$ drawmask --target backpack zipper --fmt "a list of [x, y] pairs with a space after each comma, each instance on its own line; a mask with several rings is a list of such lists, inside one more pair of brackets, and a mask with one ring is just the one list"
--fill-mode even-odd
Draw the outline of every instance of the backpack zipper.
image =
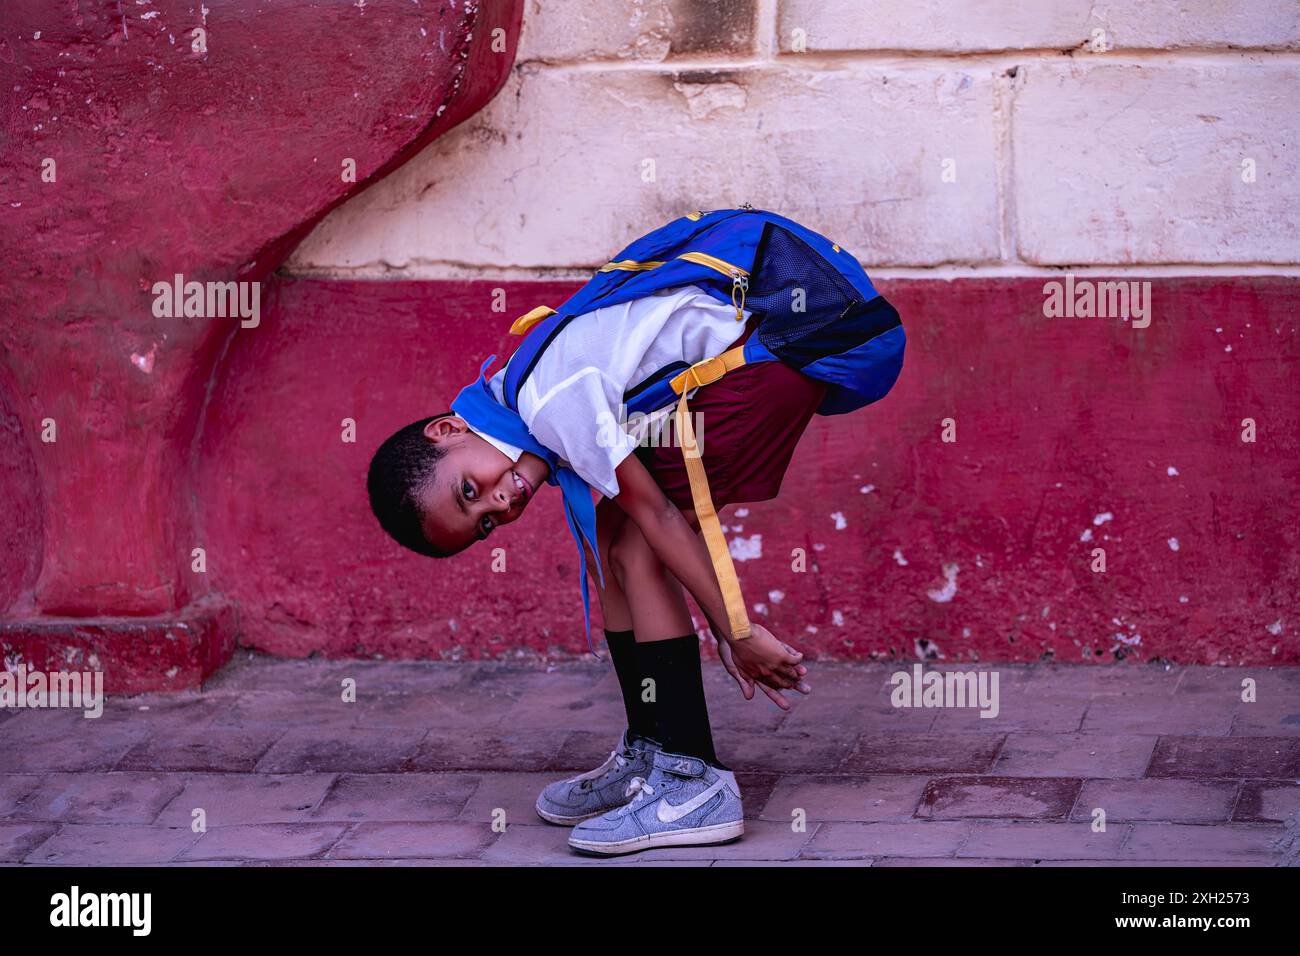
[[[743, 311], [748, 283], [747, 277], [741, 275], [738, 273], [733, 276], [732, 302], [736, 309], [736, 319], [739, 323], [743, 321]], [[737, 305], [736, 296], [737, 289], [739, 289], [740, 295], [740, 300]]]
[[748, 281], [748, 272], [723, 260], [705, 253], [692, 251], [682, 254], [678, 258], [697, 263], [713, 269], [732, 279], [731, 303], [736, 310], [736, 318], [738, 322], [743, 321], [743, 310]]
[[[690, 251], [675, 258], [703, 265], [732, 279], [731, 301], [736, 310], [736, 321], [743, 321], [743, 309], [748, 283], [748, 272], [726, 261], [703, 252]], [[641, 261], [626, 259], [607, 263], [599, 268], [598, 272], [622, 271], [649, 271], [664, 265], [666, 261]]]

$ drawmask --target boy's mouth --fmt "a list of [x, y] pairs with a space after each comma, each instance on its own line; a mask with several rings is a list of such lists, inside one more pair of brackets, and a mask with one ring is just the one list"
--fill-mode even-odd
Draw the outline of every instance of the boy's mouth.
[[530, 500], [533, 494], [533, 490], [531, 484], [516, 471], [512, 470], [511, 473], [514, 479], [516, 486], [520, 493], [522, 503], [525, 504]]

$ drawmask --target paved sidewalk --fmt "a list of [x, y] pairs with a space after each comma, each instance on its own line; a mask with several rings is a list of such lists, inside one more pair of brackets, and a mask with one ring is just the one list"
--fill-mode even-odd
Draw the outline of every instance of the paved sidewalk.
[[[705, 665], [719, 755], [738, 771], [748, 817], [744, 839], [728, 846], [655, 850], [614, 861], [588, 860], [567, 850], [567, 830], [539, 822], [531, 807], [543, 783], [599, 764], [622, 730], [621, 703], [611, 667], [591, 662], [556, 666], [488, 663], [284, 662], [242, 654], [199, 693], [112, 698], [98, 721], [64, 710], [0, 711], [0, 862], [34, 864], [412, 864], [742, 865], [782, 860], [802, 865], [1296, 865], [1300, 858], [1300, 669], [990, 666], [1000, 674], [1000, 714], [984, 720], [974, 710], [896, 709], [890, 705], [888, 675], [912, 665], [811, 665], [814, 694], [786, 716], [762, 698], [746, 704], [715, 661]], [[1257, 703], [1242, 703], [1242, 679], [1257, 681]], [[357, 702], [340, 700], [345, 678], [356, 679]], [[1098, 810], [1105, 813], [1105, 832], [1093, 832]], [[505, 833], [492, 828], [504, 810]], [[191, 828], [201, 812], [207, 831]]]

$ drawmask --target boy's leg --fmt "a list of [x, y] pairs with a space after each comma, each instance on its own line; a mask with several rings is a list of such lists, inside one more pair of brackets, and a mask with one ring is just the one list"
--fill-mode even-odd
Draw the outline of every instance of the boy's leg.
[[597, 514], [597, 544], [600, 549], [604, 583], [602, 588], [591, 559], [590, 550], [586, 551], [587, 569], [598, 596], [605, 627], [604, 631], [625, 705], [629, 736], [655, 738], [656, 727], [653, 713], [648, 702], [642, 700], [642, 676], [636, 655], [633, 622], [625, 594], [610, 567], [610, 546], [627, 520], [623, 512], [606, 499], [599, 504]]
[[602, 499], [597, 506], [597, 545], [600, 550], [600, 562], [603, 573], [604, 586], [597, 574], [590, 549], [584, 546], [584, 554], [587, 572], [597, 595], [606, 629], [618, 632], [631, 630], [633, 625], [626, 597], [620, 584], [610, 570], [610, 547], [627, 520], [625, 514], [610, 499]]
[[654, 702], [649, 705], [655, 716], [656, 737], [667, 752], [692, 756], [721, 767], [714, 749], [702, 679], [699, 643], [681, 585], [657, 557], [633, 522], [625, 522], [610, 547], [610, 566], [623, 594], [632, 619], [640, 674], [653, 681]]
[[[610, 591], [611, 608], [619, 627], [634, 630], [638, 643], [655, 642], [680, 636], [695, 629], [682, 586], [659, 560], [638, 529], [619, 510], [617, 522], [610, 520], [607, 525], [609, 540], [602, 542], [602, 560], [607, 571], [606, 584]], [[685, 508], [682, 512], [688, 523], [698, 532], [698, 524], [693, 510]], [[608, 623], [611, 619], [610, 614], [601, 603]]]
[[653, 740], [656, 729], [652, 705], [641, 700], [641, 674], [627, 601], [609, 566], [609, 547], [624, 519], [622, 512], [613, 506], [598, 512], [598, 546], [604, 573], [604, 587], [599, 584], [590, 551], [586, 555], [587, 569], [594, 583], [606, 625], [606, 636], [624, 699], [629, 728], [602, 765], [589, 772], [555, 782], [545, 787], [537, 799], [536, 810], [541, 818], [551, 823], [572, 826], [626, 803], [631, 797], [628, 787], [633, 778], [650, 776], [658, 744]]
[[628, 521], [610, 547], [610, 568], [624, 595], [636, 635], [636, 652], [642, 674], [653, 679], [657, 735], [664, 748], [654, 753], [650, 774], [630, 779], [628, 791], [631, 803], [576, 825], [568, 844], [580, 852], [612, 856], [661, 846], [714, 844], [731, 841], [745, 833], [741, 795], [734, 774], [716, 762], [703, 690], [699, 646], [681, 586], [659, 560], [634, 524]]

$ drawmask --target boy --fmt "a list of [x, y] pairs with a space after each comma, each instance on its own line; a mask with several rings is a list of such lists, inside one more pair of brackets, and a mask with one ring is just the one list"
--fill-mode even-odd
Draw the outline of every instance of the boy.
[[[597, 592], [629, 723], [619, 744], [600, 768], [544, 788], [536, 812], [548, 822], [574, 826], [569, 845], [584, 853], [617, 854], [668, 845], [721, 843], [744, 833], [740, 789], [714, 751], [702, 683], [698, 642], [682, 590], [689, 591], [708, 621], [724, 664], [749, 700], [757, 687], [786, 710], [785, 690], [809, 693], [802, 655], [747, 618], [713, 508], [774, 498], [797, 441], [815, 411], [832, 412], [864, 404], [854, 364], [871, 354], [871, 401], [889, 389], [901, 365], [902, 343], [897, 314], [874, 290], [853, 259], [825, 239], [782, 217], [744, 208], [688, 215], [629, 246], [558, 312], [540, 308], [515, 324], [517, 330], [543, 318], [502, 370], [465, 388], [447, 413], [414, 423], [386, 440], [371, 462], [368, 484], [372, 508], [384, 529], [406, 548], [431, 556], [453, 555], [520, 517], [544, 482], [560, 485], [568, 519]], [[643, 427], [662, 427], [674, 393], [679, 394], [676, 443], [645, 445], [622, 413], [635, 404], [654, 414]]]

